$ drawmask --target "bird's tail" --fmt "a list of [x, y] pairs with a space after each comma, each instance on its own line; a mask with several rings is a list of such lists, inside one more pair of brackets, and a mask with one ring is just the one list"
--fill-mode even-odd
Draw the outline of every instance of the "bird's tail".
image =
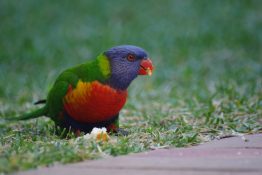
[[6, 120], [12, 121], [17, 120], [26, 120], [40, 117], [47, 114], [47, 111], [46, 106], [43, 107], [28, 113], [22, 115], [17, 117], [10, 118], [6, 118]]

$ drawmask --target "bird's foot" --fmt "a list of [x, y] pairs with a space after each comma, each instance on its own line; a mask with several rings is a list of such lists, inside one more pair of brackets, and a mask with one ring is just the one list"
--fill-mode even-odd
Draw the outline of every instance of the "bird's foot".
[[107, 129], [108, 132], [114, 134], [118, 136], [127, 136], [128, 135], [128, 131], [124, 130], [125, 129], [120, 128], [114, 124], [112, 124], [108, 126]]
[[121, 128], [118, 128], [115, 133], [115, 135], [120, 136], [128, 136], [129, 132]]

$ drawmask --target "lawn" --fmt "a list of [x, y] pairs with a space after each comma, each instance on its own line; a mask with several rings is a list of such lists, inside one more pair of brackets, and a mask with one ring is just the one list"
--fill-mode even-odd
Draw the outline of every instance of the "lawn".
[[[219, 0], [153, 1], [125, 0], [109, 1], [105, 0], [72, 2], [68, 0], [62, 2], [47, 0], [38, 0], [13, 1], [4, 0], [0, 2], [0, 174], [7, 173], [60, 163], [67, 163], [100, 158], [110, 155], [114, 156], [166, 147], [186, 147], [222, 137], [262, 132], [262, 28], [262, 1], [248, 0], [231, 0], [225, 1]], [[64, 69], [96, 57], [101, 52], [109, 48], [121, 44], [131, 44], [141, 46], [147, 50], [156, 68], [152, 77], [138, 77], [129, 88], [129, 99], [121, 113], [120, 120], [120, 125], [131, 133], [127, 136], [113, 136], [110, 142], [98, 142], [75, 138], [63, 139], [55, 133], [54, 125], [52, 121], [44, 117], [27, 121], [7, 123], [2, 118], [15, 116], [36, 108], [32, 103], [45, 97], [56, 77]]]

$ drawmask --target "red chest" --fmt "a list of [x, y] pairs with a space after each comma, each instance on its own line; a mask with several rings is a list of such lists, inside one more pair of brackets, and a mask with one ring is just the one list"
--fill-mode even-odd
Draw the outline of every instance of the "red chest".
[[64, 99], [64, 108], [69, 115], [74, 119], [80, 122], [95, 123], [104, 121], [108, 120], [118, 114], [124, 105], [126, 101], [127, 95], [127, 91], [122, 91], [116, 90], [107, 85], [102, 84], [97, 81], [90, 83], [79, 81], [75, 89], [69, 89]]

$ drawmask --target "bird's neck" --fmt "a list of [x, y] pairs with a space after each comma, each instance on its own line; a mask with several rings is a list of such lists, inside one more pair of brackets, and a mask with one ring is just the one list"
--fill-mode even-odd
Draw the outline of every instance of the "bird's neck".
[[112, 65], [107, 57], [103, 54], [102, 54], [98, 56], [98, 64], [100, 71], [103, 75], [103, 76], [107, 77], [105, 83], [115, 89], [122, 90], [126, 90], [134, 78], [136, 78], [137, 75], [131, 75], [126, 72], [126, 70], [116, 69], [113, 67], [117, 65]]
[[120, 76], [117, 74], [112, 73], [110, 77], [106, 82], [107, 84], [115, 89], [122, 90], [126, 90], [132, 81], [135, 77], [131, 77], [123, 76], [125, 75]]
[[111, 67], [108, 59], [104, 54], [100, 54], [97, 58], [97, 64], [100, 71], [102, 75], [106, 78], [108, 78], [110, 76], [111, 72]]

